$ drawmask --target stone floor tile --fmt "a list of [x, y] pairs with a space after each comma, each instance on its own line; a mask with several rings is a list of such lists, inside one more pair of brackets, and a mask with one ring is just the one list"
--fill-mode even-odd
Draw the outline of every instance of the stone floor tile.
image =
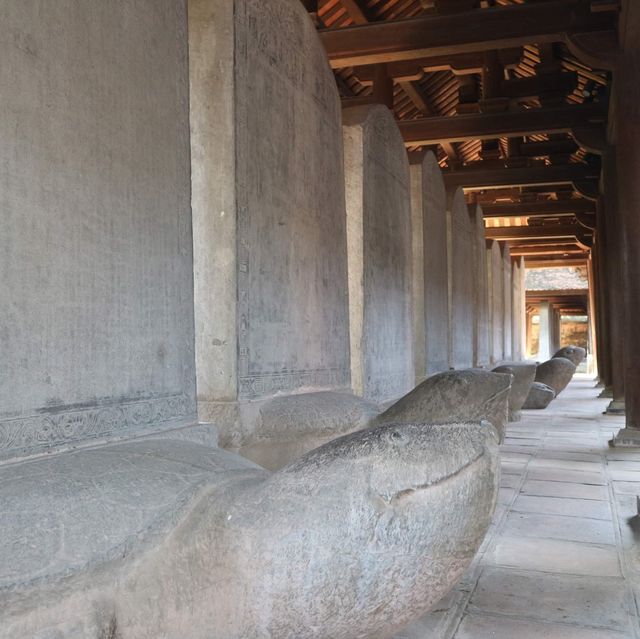
[[528, 495], [520, 495], [513, 504], [512, 511], [556, 515], [563, 515], [577, 517], [584, 517], [605, 520], [611, 520], [611, 510], [608, 503], [603, 501], [570, 498], [554, 497], [548, 497]]
[[610, 478], [615, 481], [638, 482], [640, 481], [640, 472], [633, 471], [629, 470], [619, 470], [611, 469], [607, 472]]
[[510, 504], [516, 494], [516, 488], [507, 488], [501, 487], [499, 491], [498, 498], [498, 503], [503, 504]]
[[601, 453], [593, 452], [572, 452], [564, 450], [556, 450], [552, 448], [543, 448], [539, 450], [536, 459], [543, 459], [570, 460], [589, 462], [597, 462], [601, 464], [603, 457]]
[[486, 568], [482, 573], [469, 605], [469, 612], [486, 612], [545, 621], [558, 622], [608, 628], [623, 631], [629, 631], [629, 617], [624, 579], [559, 575], [516, 571], [498, 568]]
[[541, 514], [510, 512], [507, 516], [501, 528], [501, 533], [511, 537], [535, 537], [556, 539], [605, 545], [615, 545], [616, 541], [613, 522], [604, 520]]
[[[621, 470], [634, 471], [640, 473], [640, 461], [632, 460], [614, 460], [610, 458], [607, 461], [607, 469], [612, 470]], [[639, 476], [638, 476], [640, 481], [640, 474]]]
[[600, 500], [606, 502], [609, 498], [609, 494], [606, 486], [590, 485], [567, 482], [536, 480], [526, 480], [521, 489], [521, 494], [551, 497], [557, 497]]
[[493, 542], [483, 559], [483, 564], [546, 572], [580, 575], [605, 576], [620, 576], [620, 570], [617, 551], [609, 546], [599, 546], [575, 542], [537, 538], [517, 538], [500, 535]]
[[552, 481], [568, 482], [593, 485], [606, 485], [607, 481], [605, 476], [602, 472], [598, 473], [551, 468], [534, 468], [529, 470], [526, 478], [530, 479]]
[[465, 617], [455, 635], [455, 639], [631, 639], [631, 635], [606, 629], [587, 628], [579, 626], [537, 622], [484, 615], [474, 614]]
[[590, 472], [600, 472], [603, 467], [602, 462], [568, 460], [542, 457], [538, 457], [530, 462], [529, 468], [559, 468], [569, 470], [574, 470]]
[[623, 481], [613, 481], [612, 483], [615, 493], [636, 495], [640, 496], [640, 481], [635, 482]]
[[517, 453], [513, 452], [505, 451], [501, 449], [500, 455], [501, 457], [501, 461], [504, 462], [527, 463], [532, 459], [532, 455], [530, 454]]
[[501, 474], [500, 486], [506, 488], [516, 488], [520, 485], [521, 481], [521, 477], [517, 475]]
[[520, 475], [525, 472], [526, 468], [526, 463], [518, 462], [505, 461], [501, 463], [501, 469], [502, 473], [507, 474], [511, 474]]

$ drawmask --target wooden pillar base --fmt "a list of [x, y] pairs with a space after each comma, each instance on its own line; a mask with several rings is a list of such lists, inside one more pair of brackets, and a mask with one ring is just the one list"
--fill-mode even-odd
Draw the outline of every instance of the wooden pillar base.
[[610, 447], [623, 448], [640, 448], [640, 430], [636, 429], [625, 429], [620, 430], [618, 433], [609, 443]]

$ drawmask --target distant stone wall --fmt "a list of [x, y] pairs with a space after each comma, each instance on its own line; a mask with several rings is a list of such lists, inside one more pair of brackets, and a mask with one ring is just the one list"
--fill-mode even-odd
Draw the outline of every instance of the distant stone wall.
[[463, 190], [459, 187], [450, 196], [450, 203], [448, 208], [449, 224], [449, 240], [448, 244], [450, 251], [449, 267], [450, 327], [450, 346], [449, 363], [452, 368], [464, 368], [474, 366], [474, 331], [476, 320], [476, 297], [475, 231], [466, 202]]
[[349, 253], [349, 296], [350, 302], [352, 381], [354, 391], [365, 398], [380, 402], [399, 397], [414, 387], [411, 321], [411, 216], [409, 186], [409, 166], [406, 152], [397, 124], [388, 108], [377, 105], [349, 109], [343, 113], [348, 241]]
[[427, 152], [422, 164], [423, 183], [422, 188], [423, 207], [424, 267], [424, 287], [426, 358], [426, 373], [430, 374], [448, 369], [449, 347], [448, 278], [446, 193], [441, 170], [433, 153]]
[[185, 3], [177, 0], [144, 0], [89, 3], [79, 0], [23, 0], [3, 4], [0, 55], [5, 73], [0, 73], [0, 192], [2, 219], [0, 238], [0, 332], [2, 359], [0, 370], [0, 457], [21, 455], [70, 444], [172, 427], [195, 420], [191, 224], [190, 201], [187, 37]]
[[199, 405], [201, 418], [214, 418], [222, 404], [308, 390], [343, 389], [350, 387], [346, 230], [340, 101], [334, 79], [312, 21], [298, 0], [194, 0], [190, 1], [192, 113], [192, 145], [195, 149], [193, 189], [195, 239], [196, 333]]

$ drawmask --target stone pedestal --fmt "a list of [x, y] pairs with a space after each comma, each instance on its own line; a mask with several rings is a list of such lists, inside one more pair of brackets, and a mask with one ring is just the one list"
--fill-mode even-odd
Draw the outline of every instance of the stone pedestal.
[[352, 386], [355, 394], [380, 403], [405, 395], [414, 385], [411, 321], [411, 216], [409, 182], [409, 166], [405, 147], [397, 125], [389, 109], [379, 104], [349, 109], [343, 112], [348, 250], [351, 363]]

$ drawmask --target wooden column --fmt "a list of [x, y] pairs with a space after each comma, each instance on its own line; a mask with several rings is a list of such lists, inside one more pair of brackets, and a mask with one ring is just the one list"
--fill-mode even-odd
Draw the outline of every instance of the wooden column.
[[[620, 432], [613, 442], [617, 445], [631, 445], [640, 446], [640, 331], [637, 324], [640, 313], [640, 108], [640, 52], [637, 36], [627, 40], [627, 48], [620, 56], [614, 76], [614, 108], [618, 188], [618, 221], [622, 243], [622, 252], [611, 255], [621, 267], [623, 274], [625, 320], [624, 325], [624, 342], [625, 366], [624, 370], [626, 405], [626, 429]], [[638, 26], [640, 20], [636, 20], [634, 24]]]
[[604, 215], [606, 262], [605, 284], [607, 291], [607, 314], [610, 340], [609, 349], [610, 355], [612, 400], [607, 409], [608, 414], [624, 414], [625, 406], [625, 356], [626, 352], [624, 322], [626, 314], [625, 291], [625, 275], [623, 264], [625, 251], [619, 197], [619, 186], [617, 182], [616, 148], [609, 148], [603, 156], [603, 181], [605, 196], [605, 208]]
[[603, 389], [601, 397], [612, 397], [611, 358], [611, 347], [609, 331], [608, 312], [609, 308], [608, 293], [606, 283], [606, 229], [605, 218], [606, 212], [604, 195], [599, 200], [597, 207], [597, 227], [593, 252], [594, 258], [594, 278], [595, 300], [597, 319], [597, 326], [596, 337], [598, 345], [598, 376]]

